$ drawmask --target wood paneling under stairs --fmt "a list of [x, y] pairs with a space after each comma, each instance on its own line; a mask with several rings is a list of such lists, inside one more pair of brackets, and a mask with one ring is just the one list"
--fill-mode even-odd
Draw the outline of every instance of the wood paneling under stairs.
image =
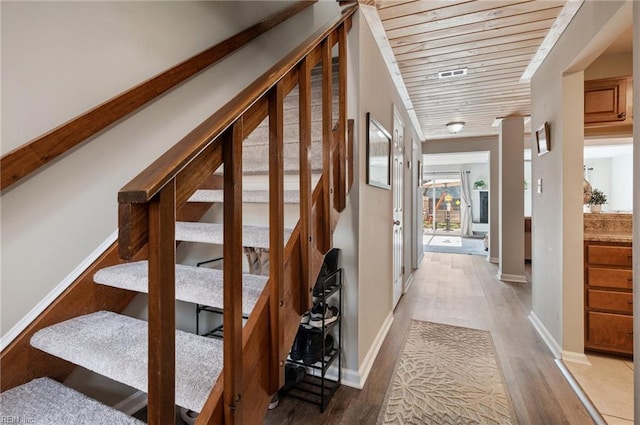
[[375, 424], [410, 320], [416, 319], [489, 330], [494, 341], [508, 391], [513, 403], [519, 423], [528, 425], [547, 424], [591, 424], [592, 420], [556, 366], [553, 357], [528, 320], [530, 310], [531, 284], [510, 284], [498, 281], [496, 277], [497, 267], [479, 256], [426, 253], [420, 268], [416, 273], [414, 282], [406, 295], [402, 297], [395, 311], [393, 324], [383, 344], [363, 390], [358, 390], [344, 386], [340, 387], [323, 415], [317, 407], [291, 398], [282, 398], [279, 407], [267, 414], [264, 424]]

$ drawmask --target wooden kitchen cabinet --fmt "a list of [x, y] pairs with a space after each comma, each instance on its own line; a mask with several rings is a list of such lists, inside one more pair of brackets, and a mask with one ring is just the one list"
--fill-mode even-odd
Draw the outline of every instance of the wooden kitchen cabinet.
[[625, 121], [627, 117], [627, 78], [613, 78], [615, 79], [593, 80], [585, 81], [584, 102], [585, 115], [584, 120], [585, 124], [621, 121]]
[[585, 349], [617, 354], [633, 355], [633, 304], [632, 247], [630, 243], [614, 242], [601, 242], [585, 241], [584, 247], [585, 281], [584, 289], [585, 305]]

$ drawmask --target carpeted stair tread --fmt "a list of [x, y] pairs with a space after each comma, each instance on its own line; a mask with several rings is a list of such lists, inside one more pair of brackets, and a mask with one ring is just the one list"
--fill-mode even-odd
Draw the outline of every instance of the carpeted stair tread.
[[24, 423], [45, 425], [58, 424], [91, 425], [143, 425], [143, 422], [105, 405], [57, 382], [48, 378], [38, 378], [0, 394], [0, 417], [3, 423]]
[[[192, 202], [219, 203], [223, 202], [223, 190], [202, 189], [195, 192], [188, 201]], [[269, 203], [269, 190], [247, 190], [242, 192], [243, 203]], [[300, 200], [299, 191], [295, 190], [284, 190], [284, 204], [299, 204]]]
[[[188, 222], [176, 222], [176, 233], [175, 238], [179, 241], [196, 242], [212, 244], [223, 244], [223, 225], [218, 223]], [[244, 247], [262, 248], [269, 249], [269, 227], [244, 225], [243, 228], [243, 240], [242, 242]], [[290, 229], [285, 229], [284, 236], [285, 245], [292, 232]]]
[[[222, 270], [176, 264], [176, 299], [184, 301], [223, 309], [223, 275]], [[99, 284], [145, 293], [148, 293], [148, 261], [140, 261], [107, 267], [100, 270], [94, 275], [94, 281]], [[243, 274], [243, 296], [242, 301], [243, 313], [250, 314], [269, 277], [250, 274]]]
[[[43, 329], [34, 334], [30, 341], [32, 346], [50, 354], [142, 391], [147, 391], [148, 352], [148, 325], [145, 321], [105, 311], [100, 311], [68, 320]], [[221, 340], [214, 338], [208, 338], [177, 330], [176, 335], [176, 404], [185, 408], [200, 412], [212, 388], [222, 369], [223, 359], [223, 345]]]

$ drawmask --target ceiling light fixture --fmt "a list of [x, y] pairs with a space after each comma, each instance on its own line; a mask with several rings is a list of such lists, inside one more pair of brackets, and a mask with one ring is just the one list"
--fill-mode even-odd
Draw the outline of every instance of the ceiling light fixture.
[[455, 134], [456, 133], [460, 132], [464, 127], [466, 123], [461, 121], [456, 121], [454, 122], [450, 122], [446, 124], [446, 126], [450, 132]]

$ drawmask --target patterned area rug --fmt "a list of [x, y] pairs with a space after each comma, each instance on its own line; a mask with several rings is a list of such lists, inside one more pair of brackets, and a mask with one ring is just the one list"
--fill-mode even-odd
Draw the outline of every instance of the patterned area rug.
[[393, 378], [388, 389], [377, 423], [410, 425], [427, 424], [447, 425], [476, 424], [516, 424], [515, 414], [503, 383], [501, 370], [498, 364], [493, 341], [489, 332], [422, 321], [412, 320], [405, 345], [397, 363]]

